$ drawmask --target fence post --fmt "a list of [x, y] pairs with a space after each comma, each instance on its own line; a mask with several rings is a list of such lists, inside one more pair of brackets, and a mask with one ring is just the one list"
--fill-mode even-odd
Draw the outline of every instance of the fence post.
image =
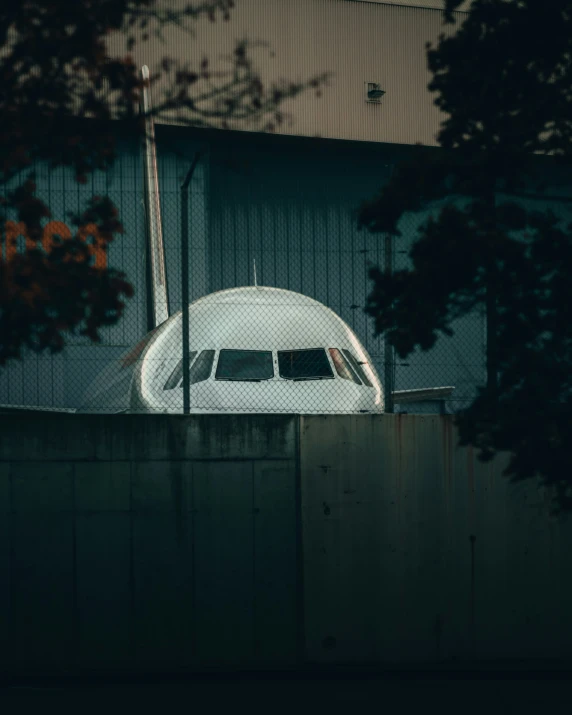
[[197, 152], [186, 175], [180, 190], [181, 210], [181, 270], [182, 292], [182, 349], [183, 371], [183, 414], [190, 414], [190, 367], [189, 360], [190, 348], [189, 325], [189, 239], [188, 216], [188, 187], [202, 152]]
[[[394, 359], [393, 348], [390, 344], [387, 331], [384, 340], [384, 381], [385, 413], [394, 413], [394, 402], [393, 393], [395, 388], [394, 381]], [[391, 276], [393, 269], [393, 234], [386, 233], [384, 239], [384, 272]]]

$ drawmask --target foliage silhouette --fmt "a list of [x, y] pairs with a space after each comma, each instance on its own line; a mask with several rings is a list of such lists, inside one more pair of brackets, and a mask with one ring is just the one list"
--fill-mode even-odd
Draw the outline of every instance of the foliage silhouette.
[[[103, 257], [109, 245], [123, 230], [118, 211], [107, 197], [93, 197], [83, 212], [73, 218], [74, 234], [63, 224], [66, 235], [52, 236], [46, 251], [45, 230], [51, 209], [36, 196], [34, 168], [39, 163], [51, 169], [68, 166], [82, 184], [93, 171], [108, 171], [117, 157], [118, 126], [129, 133], [142, 135], [145, 126], [138, 110], [143, 81], [130, 53], [136, 45], [156, 35], [159, 39], [168, 27], [176, 26], [188, 32], [191, 43], [202, 21], [229, 20], [234, 0], [200, 0], [187, 4], [146, 0], [10, 0], [0, 8], [0, 184], [4, 189], [0, 207], [4, 225], [10, 220], [0, 258], [0, 367], [10, 359], [22, 357], [22, 349], [59, 351], [64, 347], [66, 332], [77, 332], [98, 342], [100, 327], [117, 323], [133, 290], [124, 273], [109, 267]], [[165, 56], [151, 73], [150, 84], [163, 89], [155, 94], [152, 114], [192, 126], [222, 128], [247, 124], [269, 132], [288, 118], [280, 109], [283, 102], [310, 88], [319, 94], [325, 75], [298, 82], [278, 81], [265, 86], [252, 60], [251, 44], [240, 40], [222, 66], [212, 67], [207, 56], [193, 65]], [[126, 50], [121, 57], [109, 50], [109, 38], [121, 37]], [[18, 233], [25, 237], [26, 249], [21, 253], [15, 249]]]
[[[487, 381], [469, 408], [457, 416], [462, 444], [475, 444], [486, 461], [501, 449], [512, 453], [507, 472], [515, 481], [539, 475], [555, 492], [555, 512], [572, 510], [572, 445], [568, 440], [572, 421], [572, 330], [568, 307], [572, 304], [572, 227], [552, 212], [535, 210], [528, 198], [543, 198], [544, 178], [556, 170], [569, 177], [572, 154], [572, 1], [502, 0], [475, 0], [454, 34], [440, 36], [437, 47], [427, 46], [427, 58], [436, 105], [446, 114], [437, 137], [440, 148], [418, 147], [410, 160], [398, 167], [389, 183], [376, 198], [362, 204], [358, 223], [373, 233], [400, 235], [398, 224], [405, 212], [430, 208], [431, 216], [420, 229], [410, 253], [412, 268], [389, 274], [376, 267], [369, 272], [374, 284], [365, 311], [374, 318], [376, 334], [384, 333], [401, 358], [416, 349], [429, 350], [440, 335], [452, 335], [451, 322], [477, 309], [487, 311]], [[456, 22], [453, 12], [461, 0], [445, 0], [445, 22]]]

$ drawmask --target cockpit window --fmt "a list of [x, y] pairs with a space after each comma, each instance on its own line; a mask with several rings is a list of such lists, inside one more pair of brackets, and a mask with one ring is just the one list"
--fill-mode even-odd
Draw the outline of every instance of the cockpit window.
[[[189, 356], [189, 360], [192, 364], [190, 370], [190, 385], [206, 380], [210, 376], [214, 359], [215, 350], [203, 350], [193, 364], [193, 361], [198, 352], [192, 351]], [[183, 361], [181, 359], [175, 368], [165, 384], [164, 390], [171, 389], [182, 386], [183, 372]]]
[[191, 367], [190, 372], [190, 385], [207, 380], [210, 376], [214, 360], [215, 350], [203, 350]]
[[[178, 363], [165, 384], [163, 389], [166, 390], [173, 389], [177, 387], [182, 383], [183, 373], [183, 360], [181, 359]], [[189, 353], [189, 360], [191, 364], [198, 353], [194, 351]]]
[[272, 356], [272, 351], [235, 350], [224, 349], [220, 351], [215, 377], [218, 380], [258, 381], [271, 379], [274, 375]]
[[279, 373], [282, 378], [293, 380], [327, 379], [334, 377], [331, 367], [326, 354], [325, 349], [318, 349], [285, 351], [278, 351], [278, 357]]
[[364, 384], [369, 387], [374, 387], [367, 375], [361, 364], [350, 351], [346, 349], [342, 349], [343, 353], [348, 360], [351, 365], [357, 373]]
[[348, 362], [348, 361], [344, 356], [339, 349], [334, 348], [330, 348], [329, 351], [337, 373], [342, 378], [351, 381], [359, 385], [363, 384], [355, 371]]

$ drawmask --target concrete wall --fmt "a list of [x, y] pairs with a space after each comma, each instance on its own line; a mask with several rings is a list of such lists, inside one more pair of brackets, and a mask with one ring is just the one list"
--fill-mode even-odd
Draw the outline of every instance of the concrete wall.
[[305, 596], [306, 654], [310, 662], [435, 662], [446, 659], [521, 659], [570, 658], [572, 654], [572, 582], [569, 569], [572, 540], [572, 520], [558, 520], [549, 516], [549, 494], [532, 482], [513, 486], [501, 473], [507, 461], [501, 457], [486, 465], [477, 460], [472, 450], [456, 447], [457, 437], [449, 416], [387, 415], [379, 417], [303, 416], [301, 424], [301, 469]]
[[103, 670], [169, 671], [214, 664], [292, 665], [297, 654], [296, 517], [296, 421], [294, 417], [191, 419], [128, 416], [106, 417], [26, 414], [0, 417], [0, 663], [3, 671], [40, 673]]
[[485, 660], [569, 658], [572, 643], [571, 522], [548, 516], [549, 495], [530, 483], [513, 488], [501, 474], [504, 459], [482, 466], [470, 449], [459, 449], [449, 416], [401, 415], [361, 416], [88, 416], [29, 414], [0, 415], [0, 668], [8, 672], [177, 671], [207, 666], [278, 667], [307, 663], [414, 663], [477, 658]]

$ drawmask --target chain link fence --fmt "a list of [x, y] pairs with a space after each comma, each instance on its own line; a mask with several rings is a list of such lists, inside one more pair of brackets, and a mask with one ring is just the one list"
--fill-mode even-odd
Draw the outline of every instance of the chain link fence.
[[[388, 179], [392, 165], [364, 159], [364, 149], [348, 148], [353, 163], [322, 153], [250, 143], [228, 139], [222, 144], [183, 140], [180, 135], [159, 139], [158, 170], [164, 262], [163, 285], [150, 266], [141, 148], [126, 141], [113, 170], [80, 187], [64, 170], [38, 169], [39, 194], [51, 207], [53, 232], [95, 194], [108, 194], [118, 208], [126, 233], [112, 244], [104, 260], [125, 272], [136, 291], [119, 323], [104, 330], [99, 345], [71, 335], [64, 352], [54, 355], [28, 355], [0, 370], [0, 403], [99, 412], [239, 412], [348, 413], [457, 411], [468, 405], [485, 381], [486, 319], [479, 313], [455, 321], [453, 337], [441, 337], [433, 349], [398, 359], [380, 336], [373, 335], [373, 322], [363, 311], [371, 285], [367, 272], [373, 264], [397, 270], [408, 266], [408, 252], [426, 215], [406, 215], [401, 225], [403, 237], [392, 241], [357, 230], [356, 208]], [[168, 318], [159, 326], [153, 324], [153, 307], [168, 302]], [[18, 250], [25, 250], [25, 237], [16, 237]], [[187, 316], [182, 311], [183, 303], [190, 304]]]

